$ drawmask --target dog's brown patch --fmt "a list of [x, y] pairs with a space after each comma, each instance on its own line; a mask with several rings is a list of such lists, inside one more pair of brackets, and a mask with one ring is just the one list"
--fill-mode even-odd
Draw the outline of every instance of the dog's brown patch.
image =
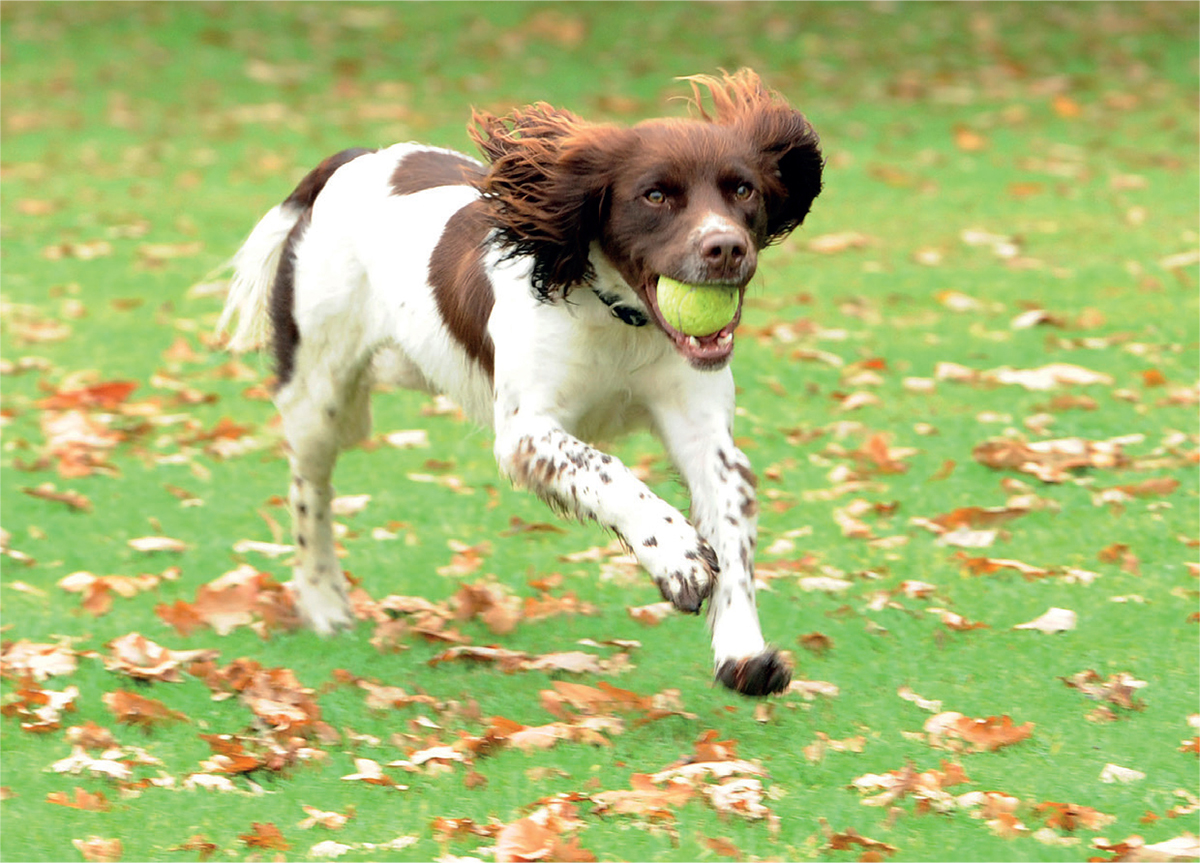
[[372, 148], [351, 148], [339, 152], [327, 158], [305, 176], [293, 191], [285, 200], [285, 204], [296, 205], [307, 208], [312, 207], [316, 198], [331, 176], [341, 167], [359, 156], [375, 152]]
[[491, 379], [494, 372], [494, 347], [487, 327], [494, 301], [491, 283], [487, 276], [483, 262], [484, 242], [491, 229], [485, 201], [475, 201], [458, 210], [448, 221], [430, 259], [429, 278], [440, 313], [452, 336], [462, 347], [471, 359], [480, 365]]
[[476, 161], [459, 154], [434, 150], [423, 150], [409, 153], [398, 164], [390, 177], [390, 188], [393, 195], [402, 196], [432, 188], [450, 185], [469, 185], [483, 176], [483, 169]]

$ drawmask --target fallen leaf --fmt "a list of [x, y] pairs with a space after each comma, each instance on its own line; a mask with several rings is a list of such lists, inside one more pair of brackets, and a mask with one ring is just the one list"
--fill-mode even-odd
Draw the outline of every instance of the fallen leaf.
[[122, 859], [123, 850], [122, 841], [118, 838], [108, 839], [92, 835], [85, 839], [72, 839], [72, 843], [88, 863], [113, 863]]
[[1026, 623], [1014, 626], [1013, 629], [1036, 630], [1046, 633], [1055, 633], [1072, 630], [1076, 627], [1077, 617], [1075, 612], [1068, 609], [1053, 607], [1042, 615]]
[[127, 544], [136, 551], [148, 553], [164, 551], [169, 552], [184, 552], [188, 546], [180, 540], [163, 536], [146, 536], [129, 540]]
[[52, 792], [47, 794], [46, 801], [56, 805], [88, 811], [106, 812], [110, 809], [110, 805], [102, 792], [93, 794], [79, 787], [75, 787], [73, 796], [65, 792]]
[[269, 850], [287, 851], [291, 845], [285, 840], [280, 831], [273, 823], [263, 823], [253, 822], [250, 833], [239, 834], [238, 838], [246, 845], [251, 848], [258, 848]]
[[656, 625], [668, 616], [674, 613], [674, 608], [671, 603], [666, 601], [635, 607], [626, 608], [629, 616], [640, 623], [651, 626]]
[[149, 728], [157, 724], [170, 721], [189, 721], [186, 715], [170, 709], [160, 701], [146, 698], [121, 689], [103, 694], [102, 700], [106, 707], [115, 714], [117, 722]]
[[1140, 771], [1130, 768], [1123, 767], [1112, 763], [1106, 763], [1101, 772], [1099, 777], [1100, 781], [1107, 784], [1120, 783], [1127, 783], [1141, 780], [1146, 778], [1146, 774]]

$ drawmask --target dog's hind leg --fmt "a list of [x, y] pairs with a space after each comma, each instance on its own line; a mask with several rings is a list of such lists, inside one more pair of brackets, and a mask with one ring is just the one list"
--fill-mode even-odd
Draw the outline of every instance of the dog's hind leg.
[[354, 618], [334, 539], [331, 506], [334, 492], [330, 482], [339, 449], [357, 442], [370, 431], [368, 364], [363, 359], [345, 358], [351, 362], [339, 362], [324, 345], [325, 354], [311, 355], [301, 343], [293, 376], [276, 394], [276, 403], [280, 411], [292, 474], [289, 498], [292, 512], [295, 549], [294, 588], [298, 609], [309, 626], [324, 635], [353, 625]]

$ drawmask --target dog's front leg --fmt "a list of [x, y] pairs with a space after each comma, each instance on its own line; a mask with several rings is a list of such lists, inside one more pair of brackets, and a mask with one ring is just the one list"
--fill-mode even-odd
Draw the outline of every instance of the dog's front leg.
[[778, 652], [767, 646], [761, 633], [756, 604], [753, 568], [757, 525], [756, 481], [749, 461], [732, 440], [733, 390], [731, 375], [721, 385], [710, 379], [699, 393], [685, 387], [676, 389], [677, 396], [655, 412], [661, 435], [691, 494], [691, 521], [715, 551], [721, 568], [710, 599], [708, 615], [714, 652], [716, 677], [726, 686], [746, 695], [760, 696], [783, 690], [790, 681], [790, 669]]
[[698, 614], [703, 600], [710, 594], [718, 563], [711, 548], [682, 514], [658, 497], [618, 459], [587, 444], [567, 433], [556, 421], [543, 415], [528, 416], [517, 410], [497, 419], [496, 457], [501, 470], [520, 487], [528, 488], [557, 510], [583, 520], [594, 520], [619, 535], [654, 579], [662, 595], [681, 611]]

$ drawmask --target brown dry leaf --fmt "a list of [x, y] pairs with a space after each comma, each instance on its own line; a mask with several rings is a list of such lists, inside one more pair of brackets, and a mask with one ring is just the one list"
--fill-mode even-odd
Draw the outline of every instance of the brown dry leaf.
[[805, 649], [819, 656], [823, 656], [835, 647], [833, 639], [821, 632], [813, 632], [800, 636], [798, 639], [799, 644]]
[[1098, 494], [1117, 492], [1128, 497], [1142, 497], [1165, 496], [1172, 494], [1180, 487], [1180, 481], [1171, 477], [1157, 477], [1130, 484], [1119, 485], [1114, 487], [1098, 490]]
[[811, 701], [819, 697], [837, 698], [841, 692], [838, 686], [829, 682], [814, 680], [793, 679], [785, 691], [788, 694], [798, 694], [806, 701]]
[[472, 574], [482, 566], [485, 558], [492, 550], [491, 543], [485, 541], [473, 546], [469, 546], [457, 540], [450, 540], [448, 544], [453, 553], [450, 563], [437, 569], [438, 575], [460, 577]]
[[584, 863], [595, 860], [594, 855], [579, 846], [577, 837], [573, 837], [568, 841], [563, 841], [560, 836], [575, 820], [561, 817], [545, 806], [532, 815], [505, 825], [496, 836], [495, 857], [496, 863], [521, 863], [540, 860], [577, 861]]
[[103, 793], [92, 794], [80, 787], [75, 787], [73, 796], [65, 792], [50, 792], [45, 799], [49, 803], [82, 810], [103, 812], [110, 810], [110, 805]]
[[917, 799], [919, 808], [937, 806], [947, 809], [952, 808], [952, 799], [945, 789], [952, 786], [971, 782], [960, 765], [942, 759], [940, 770], [932, 769], [918, 773], [910, 762], [903, 769], [890, 771], [886, 774], [866, 774], [853, 780], [851, 786], [865, 794], [882, 792], [863, 799], [863, 806], [886, 807], [910, 794]]
[[208, 773], [233, 775], [248, 774], [268, 766], [266, 758], [246, 750], [242, 738], [231, 735], [221, 735], [199, 734], [200, 738], [208, 743], [214, 754], [212, 758], [201, 762], [202, 769]]
[[303, 803], [302, 808], [308, 817], [297, 824], [302, 829], [310, 829], [315, 826], [319, 825], [327, 829], [334, 830], [340, 829], [355, 816], [355, 808], [352, 804], [348, 806], [345, 814], [332, 811], [325, 811]]
[[85, 839], [72, 839], [72, 843], [88, 863], [113, 863], [122, 859], [123, 847], [120, 839], [116, 838], [108, 839], [93, 835]]
[[136, 632], [132, 632], [106, 643], [111, 655], [103, 658], [107, 670], [124, 674], [136, 680], [148, 681], [181, 682], [180, 665], [194, 661], [213, 661], [220, 653], [215, 649], [199, 649], [176, 651], [160, 646]]
[[1144, 710], [1145, 704], [1134, 697], [1136, 691], [1147, 686], [1146, 681], [1138, 680], [1128, 673], [1121, 672], [1110, 675], [1106, 680], [1093, 670], [1089, 669], [1068, 677], [1060, 677], [1064, 684], [1081, 692], [1090, 699], [1110, 703], [1126, 709], [1135, 710]]
[[502, 829], [504, 825], [496, 824], [480, 825], [469, 818], [450, 818], [439, 816], [433, 819], [431, 823], [431, 830], [440, 841], [472, 836], [493, 837]]
[[840, 740], [831, 739], [828, 735], [818, 731], [814, 742], [802, 748], [802, 752], [807, 760], [816, 763], [822, 760], [827, 752], [862, 752], [865, 746], [866, 738], [860, 735]]
[[1029, 828], [1014, 815], [1008, 812], [1003, 812], [998, 814], [993, 818], [987, 820], [986, 825], [995, 835], [1009, 839], [1025, 836], [1030, 833]]
[[512, 515], [509, 521], [509, 528], [500, 532], [500, 536], [526, 535], [548, 533], [567, 533], [566, 529], [557, 524], [546, 522], [527, 522], [518, 516]]
[[941, 747], [949, 738], [958, 738], [972, 745], [976, 751], [991, 751], [1021, 742], [1031, 736], [1035, 726], [1031, 721], [1015, 727], [1011, 718], [1006, 715], [975, 719], [951, 712], [932, 716], [925, 724], [925, 730], [928, 734], [930, 745]]
[[[1107, 858], [1112, 863], [1119, 861], [1138, 861], [1138, 863], [1162, 863], [1162, 861], [1193, 861], [1200, 857], [1200, 839], [1185, 831], [1182, 835], [1148, 846], [1142, 836], [1134, 834], [1117, 843], [1111, 843], [1107, 838], [1097, 837], [1092, 840], [1092, 846], [1098, 850], [1115, 854], [1112, 858]], [[1105, 858], [1088, 858], [1092, 860], [1104, 860]]]
[[35, 681], [43, 681], [52, 676], [73, 674], [77, 667], [76, 654], [65, 641], [56, 644], [36, 643], [22, 639], [11, 643], [5, 643], [0, 651], [0, 670], [7, 675], [28, 675]]
[[708, 838], [710, 837], [702, 837], [703, 844], [716, 854], [738, 860], [742, 860], [742, 853], [732, 841], [723, 837]]
[[291, 845], [285, 840], [280, 831], [272, 822], [262, 823], [254, 822], [251, 826], [251, 833], [239, 834], [238, 838], [250, 848], [260, 848], [266, 850], [287, 851]]
[[171, 851], [193, 851], [198, 853], [201, 863], [208, 860], [219, 850], [219, 846], [211, 842], [204, 834], [193, 834], [187, 841], [180, 845], [171, 847], [166, 850]]
[[78, 687], [70, 686], [61, 691], [44, 689], [26, 672], [21, 677], [20, 683], [14, 695], [0, 706], [0, 715], [22, 718], [21, 729], [33, 733], [47, 733], [59, 729], [62, 711], [75, 712], [75, 703], [79, 696]]
[[478, 646], [462, 645], [447, 649], [428, 660], [428, 665], [435, 666], [444, 662], [467, 660], [479, 662], [496, 663], [503, 671], [510, 672], [519, 670], [530, 660], [530, 655], [523, 652], [492, 646]]
[[920, 526], [938, 532], [944, 533], [963, 528], [977, 529], [982, 528], [992, 528], [1029, 513], [1029, 508], [1008, 506], [1000, 507], [986, 507], [968, 506], [959, 508], [934, 518], [920, 521]]
[[987, 148], [988, 144], [987, 138], [982, 134], [963, 125], [957, 125], [954, 130], [954, 142], [960, 150], [970, 153], [981, 151]]
[[60, 476], [71, 478], [87, 476], [99, 471], [115, 473], [115, 469], [107, 462], [107, 451], [125, 439], [125, 435], [109, 428], [107, 422], [94, 418], [80, 410], [70, 410], [62, 412], [43, 411], [39, 419], [48, 455], [57, 460], [56, 468]]
[[1130, 549], [1128, 545], [1123, 543], [1114, 543], [1100, 550], [1097, 557], [1101, 562], [1118, 564], [1121, 570], [1136, 576], [1140, 576], [1140, 560]]
[[971, 575], [985, 575], [1006, 569], [1016, 570], [1028, 581], [1049, 575], [1050, 570], [1022, 562], [1017, 560], [985, 557], [972, 557], [959, 550], [954, 556], [967, 570]]
[[898, 850], [895, 846], [860, 835], [854, 828], [848, 828], [842, 833], [835, 833], [824, 818], [820, 816], [818, 820], [826, 839], [826, 843], [821, 852], [852, 850], [857, 846], [867, 851], [876, 851], [883, 854], [893, 854]]
[[398, 790], [407, 790], [407, 786], [399, 785], [390, 777], [383, 773], [383, 769], [379, 763], [371, 759], [363, 758], [354, 758], [356, 773], [345, 775], [340, 778], [344, 781], [359, 781], [368, 784], [392, 787]]
[[159, 552], [184, 552], [187, 548], [186, 544], [180, 540], [163, 536], [146, 536], [128, 540], [127, 545], [137, 551], [146, 553]]
[[458, 621], [465, 621], [477, 616], [494, 634], [501, 635], [508, 634], [514, 629], [521, 618], [520, 600], [499, 584], [482, 582], [471, 585], [463, 585], [450, 601], [455, 610], [454, 616]]
[[1029, 443], [1011, 439], [994, 439], [975, 446], [972, 455], [977, 461], [994, 469], [1010, 469], [1030, 474], [1048, 483], [1063, 482], [1071, 477], [1070, 471], [1083, 468], [1111, 469], [1126, 465], [1128, 460], [1123, 451], [1123, 445], [1128, 439], [1117, 438], [1104, 441], [1091, 441], [1080, 438], [1065, 438]]
[[948, 628], [955, 631], [966, 631], [990, 628], [989, 625], [981, 622], [973, 622], [954, 612], [944, 609], [930, 609], [930, 611], [939, 613], [940, 622]]
[[600, 813], [627, 814], [656, 819], [672, 819], [671, 807], [680, 807], [695, 794], [691, 783], [678, 780], [667, 780], [666, 787], [660, 788], [654, 777], [636, 773], [630, 777], [631, 789], [606, 791], [593, 795], [591, 799]]
[[106, 707], [115, 714], [117, 723], [134, 725], [146, 728], [169, 721], [189, 721], [186, 715], [170, 709], [160, 701], [145, 698], [134, 693], [119, 689], [103, 694], [102, 700]]
[[112, 411], [118, 408], [138, 386], [137, 382], [121, 381], [109, 381], [79, 388], [58, 390], [51, 395], [36, 402], [36, 407], [41, 410], [52, 410], [56, 411], [82, 409], [95, 409], [103, 411]]
[[1109, 375], [1092, 371], [1076, 365], [1061, 363], [1052, 363], [1035, 369], [1020, 370], [1004, 367], [980, 373], [980, 380], [985, 383], [1020, 386], [1031, 391], [1045, 391], [1059, 388], [1063, 386], [1112, 385], [1114, 380]]
[[35, 487], [22, 487], [22, 492], [36, 498], [64, 504], [74, 511], [91, 512], [92, 508], [92, 503], [86, 496], [79, 492], [73, 490], [57, 491], [53, 483], [47, 482]]
[[1090, 830], [1100, 829], [1116, 820], [1114, 816], [1103, 814], [1092, 808], [1075, 804], [1046, 801], [1033, 807], [1036, 813], [1045, 815], [1047, 826], [1072, 832], [1080, 827]]
[[567, 591], [561, 596], [554, 596], [547, 592], [541, 593], [539, 597], [526, 597], [522, 605], [520, 615], [523, 620], [537, 620], [562, 614], [570, 614], [594, 615], [599, 613], [597, 608], [593, 604], [580, 601], [575, 591]]
[[110, 730], [89, 720], [82, 725], [67, 728], [64, 735], [66, 741], [74, 746], [79, 746], [86, 750], [106, 750], [117, 746], [117, 741]]
[[653, 626], [658, 624], [664, 619], [674, 613], [674, 608], [670, 602], [665, 601], [636, 607], [627, 608], [628, 614], [635, 620], [645, 625]]

